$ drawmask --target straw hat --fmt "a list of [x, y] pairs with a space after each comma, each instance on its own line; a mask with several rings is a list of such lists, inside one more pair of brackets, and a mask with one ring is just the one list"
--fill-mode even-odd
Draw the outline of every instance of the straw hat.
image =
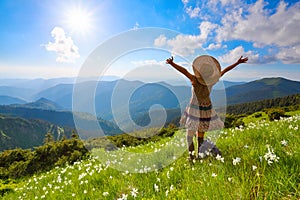
[[214, 57], [207, 55], [202, 55], [198, 57], [193, 61], [193, 70], [196, 77], [200, 84], [205, 85], [214, 85], [219, 80], [221, 72], [221, 67], [219, 63]]

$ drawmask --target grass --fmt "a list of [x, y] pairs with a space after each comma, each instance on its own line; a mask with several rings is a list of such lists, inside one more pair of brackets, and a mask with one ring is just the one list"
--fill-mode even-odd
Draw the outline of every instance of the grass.
[[56, 168], [48, 172], [25, 179], [12, 181], [14, 190], [6, 194], [2, 199], [129, 199], [300, 199], [300, 170], [299, 166], [300, 160], [300, 115], [272, 122], [262, 121], [248, 122], [247, 126], [233, 129], [225, 129], [218, 134], [212, 133], [206, 135], [215, 139], [218, 148], [222, 150], [222, 157], [210, 157], [192, 162], [187, 161], [188, 154], [185, 150], [185, 134], [182, 130], [177, 132], [174, 137], [135, 147], [125, 147], [109, 153], [99, 149], [93, 151], [93, 157], [62, 168]]

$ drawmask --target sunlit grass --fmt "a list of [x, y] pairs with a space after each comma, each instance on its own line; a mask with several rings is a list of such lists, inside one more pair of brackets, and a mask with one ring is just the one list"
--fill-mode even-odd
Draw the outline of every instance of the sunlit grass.
[[[158, 142], [153, 142], [135, 147], [125, 147], [113, 152], [108, 153], [102, 150], [98, 150], [98, 156], [107, 155], [99, 159], [95, 157], [61, 168], [56, 168], [48, 172], [18, 182], [13, 192], [7, 194], [3, 199], [300, 199], [300, 170], [299, 166], [300, 160], [300, 116], [295, 116], [272, 122], [262, 121], [250, 122], [244, 127], [223, 130], [218, 136], [217, 145], [222, 151], [222, 157], [210, 157], [190, 163], [187, 159], [187, 151], [180, 155], [176, 155], [176, 149], [185, 148], [184, 131], [178, 131], [173, 138], [164, 139]], [[138, 157], [134, 159], [135, 153], [150, 153], [169, 145], [170, 147], [160, 155], [173, 159], [170, 165], [163, 168], [156, 166], [145, 166], [146, 161]], [[131, 164], [136, 171], [126, 170], [118, 171], [116, 166], [122, 166]], [[122, 157], [124, 151], [134, 153], [129, 162], [127, 157]], [[149, 160], [148, 163], [156, 163], [158, 160]], [[152, 159], [160, 159], [153, 157]]]

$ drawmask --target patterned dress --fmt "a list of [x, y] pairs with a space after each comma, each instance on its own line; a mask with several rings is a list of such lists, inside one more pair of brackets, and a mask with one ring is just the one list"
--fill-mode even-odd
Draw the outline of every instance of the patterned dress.
[[212, 88], [212, 86], [207, 86], [203, 85], [198, 82], [193, 85], [192, 90], [192, 94], [191, 99], [182, 116], [180, 122], [181, 126], [187, 128], [185, 129], [203, 132], [222, 129], [224, 127], [224, 123], [223, 122], [219, 117], [214, 109], [213, 110], [212, 103], [210, 97], [210, 92]]

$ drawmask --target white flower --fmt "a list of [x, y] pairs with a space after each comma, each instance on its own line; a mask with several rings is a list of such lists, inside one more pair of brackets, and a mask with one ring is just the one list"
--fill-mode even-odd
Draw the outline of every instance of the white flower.
[[103, 192], [102, 196], [103, 195], [104, 196], [108, 196], [110, 194], [107, 192]]
[[122, 194], [122, 197], [117, 199], [118, 200], [127, 200], [128, 195], [126, 194]]
[[158, 192], [159, 190], [159, 186], [155, 184], [154, 183], [154, 188], [155, 192]]
[[216, 157], [216, 159], [224, 163], [224, 158], [220, 155], [218, 154]]
[[230, 177], [228, 177], [228, 181], [231, 182], [232, 180], [232, 178]]
[[199, 156], [200, 158], [204, 158], [205, 156], [205, 154], [201, 152], [200, 151]]
[[85, 191], [82, 193], [87, 194], [87, 190], [83, 190]]
[[279, 158], [274, 152], [274, 150], [268, 146], [267, 145], [268, 151], [264, 156], [265, 159], [269, 165], [273, 163], [274, 161], [277, 162], [278, 162]]
[[174, 186], [172, 184], [170, 187], [170, 191], [173, 191], [174, 190]]
[[75, 193], [72, 193], [72, 197], [75, 197]]
[[252, 169], [254, 172], [257, 168], [257, 166], [253, 165], [252, 164]]
[[237, 157], [234, 159], [233, 160], [233, 165], [234, 165], [238, 164], [241, 160], [241, 158]]
[[218, 174], [212, 173], [212, 177], [216, 177], [217, 175]]
[[131, 196], [135, 198], [136, 196], [137, 198], [138, 190], [139, 189], [134, 188], [132, 188], [131, 195]]
[[282, 140], [281, 143], [283, 146], [287, 146], [288, 142], [286, 140]]

